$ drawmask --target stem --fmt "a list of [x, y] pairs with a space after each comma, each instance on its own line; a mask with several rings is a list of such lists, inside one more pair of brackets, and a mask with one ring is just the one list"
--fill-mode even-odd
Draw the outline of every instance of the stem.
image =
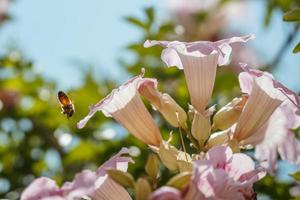
[[179, 128], [181, 142], [181, 145], [184, 151], [186, 159], [187, 162], [188, 160], [186, 150], [184, 143], [183, 137], [180, 125]]
[[298, 32], [300, 27], [300, 25], [299, 23], [295, 25], [294, 28], [288, 36], [285, 41], [279, 49], [275, 56], [273, 60], [268, 66], [272, 68], [272, 69], [276, 69], [276, 68], [282, 59], [286, 51], [297, 35]]
[[190, 131], [186, 130], [186, 132], [188, 136], [188, 137], [192, 143], [194, 147], [198, 150], [200, 150], [199, 144], [198, 144], [197, 140], [195, 140]]
[[183, 149], [185, 154], [186, 160], [188, 163], [188, 160], [185, 146], [182, 133], [180, 124], [179, 119], [179, 115], [177, 111], [176, 113], [177, 121], [180, 135], [180, 139], [182, 148]]

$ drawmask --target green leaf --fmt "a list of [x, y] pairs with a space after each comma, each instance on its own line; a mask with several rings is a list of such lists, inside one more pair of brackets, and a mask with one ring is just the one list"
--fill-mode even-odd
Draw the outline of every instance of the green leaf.
[[146, 16], [147, 14], [148, 24], [149, 26], [153, 23], [154, 19], [154, 11], [153, 7], [148, 7], [150, 8], [146, 8], [145, 10]]
[[298, 44], [294, 47], [293, 52], [293, 53], [297, 53], [300, 52], [300, 42], [298, 42]]
[[134, 179], [132, 175], [130, 174], [129, 173], [114, 169], [107, 169], [106, 171], [109, 176], [116, 182], [122, 186], [126, 188], [133, 188], [134, 186]]
[[147, 25], [143, 22], [136, 18], [132, 17], [126, 17], [125, 20], [130, 23], [134, 25], [143, 29], [146, 29], [147, 27]]
[[300, 8], [296, 8], [292, 10], [285, 13], [283, 17], [283, 20], [286, 21], [300, 21]]
[[293, 174], [289, 174], [289, 176], [293, 177], [295, 180], [300, 181], [300, 171], [297, 172]]

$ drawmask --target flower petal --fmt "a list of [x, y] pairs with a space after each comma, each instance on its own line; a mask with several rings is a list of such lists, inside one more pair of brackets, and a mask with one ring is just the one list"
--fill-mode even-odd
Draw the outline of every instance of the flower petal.
[[293, 103], [286, 99], [275, 111], [270, 118], [264, 129], [259, 131], [264, 131], [265, 136], [263, 140], [256, 147], [255, 153], [255, 157], [261, 162], [264, 167], [268, 168], [271, 173], [276, 167], [277, 155], [277, 151], [280, 155], [282, 160], [286, 160], [292, 163], [300, 163], [300, 144], [295, 135], [291, 130], [296, 128], [300, 126], [300, 116], [296, 114], [297, 108]]
[[113, 90], [112, 93], [102, 100], [95, 105], [90, 107], [90, 111], [88, 115], [82, 120], [77, 124], [78, 128], [83, 128], [89, 119], [98, 111], [102, 111], [105, 116], [111, 116], [117, 121], [121, 124], [132, 134], [137, 138], [145, 143], [150, 145], [159, 146], [162, 139], [159, 130], [151, 116], [149, 112], [146, 108], [139, 95], [138, 90], [139, 85], [142, 80], [143, 72], [142, 74], [131, 79], [125, 83], [117, 89]]
[[131, 158], [124, 156], [124, 154], [128, 154], [129, 150], [126, 148], [122, 148], [119, 153], [118, 153], [112, 157], [98, 168], [97, 171], [98, 178], [95, 182], [95, 190], [92, 196], [94, 200], [119, 200], [117, 199], [131, 200], [131, 198], [126, 190], [121, 186], [116, 183], [106, 174], [106, 170], [109, 168], [114, 168], [123, 171], [127, 171], [128, 165], [129, 162], [133, 163], [134, 162]]
[[[103, 112], [105, 116], [110, 117], [112, 117], [111, 116], [110, 112], [112, 112], [123, 107], [135, 96], [136, 92], [133, 87], [128, 87], [131, 86], [137, 85], [138, 81], [142, 78], [143, 74], [142, 74], [132, 78], [126, 82], [117, 89], [115, 89], [107, 96], [96, 104], [89, 107], [89, 112], [87, 116], [79, 122], [78, 121], [77, 127], [81, 129], [85, 126], [88, 121], [97, 111], [101, 111], [104, 110]], [[114, 99], [114, 96], [119, 92], [124, 93], [124, 99], [122, 99], [119, 106], [117, 100], [121, 100], [118, 99]], [[104, 109], [106, 105], [111, 102], [116, 103], [116, 107], [111, 108], [111, 110]], [[129, 89], [129, 91], [125, 92], [124, 91], [125, 87]]]
[[110, 178], [106, 175], [107, 176], [101, 177], [99, 178], [96, 183], [96, 188], [97, 188], [93, 195], [93, 200], [118, 200], [122, 199], [127, 200], [132, 200], [132, 199], [128, 193], [123, 187], [116, 183]]
[[287, 131], [287, 133], [281, 143], [279, 143], [278, 148], [278, 152], [281, 158], [290, 162], [290, 163], [299, 164], [300, 162], [300, 143], [298, 139], [296, 138], [295, 133], [291, 131]]
[[187, 84], [191, 98], [191, 102], [198, 112], [203, 113], [211, 97], [214, 85], [216, 74], [218, 54], [216, 53], [203, 57], [191, 56], [182, 52], [178, 52], [179, 55], [184, 67], [184, 72]]
[[[263, 72], [255, 69], [253, 69], [247, 66], [248, 65], [244, 63], [240, 63], [241, 68], [248, 74], [248, 77], [246, 78], [240, 78], [241, 89], [244, 90], [244, 87], [242, 87], [247, 85], [243, 84], [243, 81], [245, 81], [249, 83], [248, 85], [251, 85], [251, 80], [249, 77], [254, 77], [267, 76], [273, 80], [273, 87], [276, 88], [282, 92], [298, 109], [297, 111], [299, 112], [300, 108], [300, 99], [299, 95], [286, 87], [278, 81], [274, 79], [274, 78], [271, 74], [267, 72]], [[244, 91], [247, 93], [249, 92]], [[245, 90], [247, 90], [246, 87]], [[246, 80], [247, 79], [249, 80]]]
[[169, 41], [156, 41], [148, 40], [144, 43], [144, 47], [148, 48], [157, 45], [164, 47], [167, 50], [162, 52], [162, 59], [166, 64], [168, 66], [176, 66], [180, 69], [183, 69], [182, 63], [181, 63], [176, 51], [172, 50], [175, 46], [181, 46], [189, 53], [199, 56], [209, 55], [214, 52], [219, 53], [218, 60], [218, 65], [227, 65], [230, 60], [230, 56], [232, 51], [231, 44], [236, 43], [243, 43], [255, 38], [253, 34], [240, 37], [234, 37], [214, 42], [206, 41], [189, 42]]
[[271, 78], [267, 76], [254, 77], [253, 84], [249, 98], [241, 115], [237, 124], [234, 134], [234, 138], [238, 141], [243, 145], [245, 145], [245, 140], [257, 132], [267, 121], [278, 106], [284, 101], [285, 97], [280, 91], [273, 87], [273, 82]]
[[90, 196], [94, 193], [95, 189], [95, 185], [94, 187], [95, 182], [97, 179], [97, 175], [96, 173], [89, 170], [85, 170], [81, 172], [77, 174], [76, 173], [74, 180], [71, 182], [67, 182], [63, 185], [61, 189], [62, 189], [67, 197], [67, 199], [79, 199], [84, 196]]
[[182, 200], [181, 196], [181, 192], [177, 189], [168, 186], [164, 186], [153, 192], [150, 198], [150, 200]]
[[51, 199], [60, 200], [64, 200], [62, 190], [59, 189], [55, 181], [49, 178], [45, 177], [41, 177], [36, 179], [25, 189], [21, 195], [21, 200], [42, 200], [47, 198]]
[[194, 169], [189, 187], [187, 193], [187, 197], [193, 200], [192, 196], [197, 196], [197, 199], [254, 199], [255, 195], [252, 184], [262, 178], [265, 174], [265, 169], [261, 167], [256, 168], [252, 159], [247, 155], [240, 153], [233, 154], [231, 149], [229, 147], [219, 146], [212, 147], [207, 153], [205, 160], [198, 160], [194, 162]]
[[231, 161], [233, 154], [231, 149], [227, 147], [223, 146], [216, 146], [212, 148], [207, 152], [206, 156], [209, 161], [212, 162], [213, 167], [216, 168], [220, 168], [225, 169], [228, 163]]
[[130, 157], [122, 156], [125, 154], [129, 154], [129, 149], [125, 148], [122, 148], [119, 153], [118, 153], [112, 157], [98, 168], [97, 171], [97, 175], [99, 176], [103, 176], [106, 174], [106, 170], [109, 168], [114, 168], [125, 172], [126, 170], [127, 172], [128, 164], [129, 163], [134, 163], [134, 162]]
[[[248, 173], [254, 170], [255, 169], [255, 165], [252, 159], [248, 156], [242, 153], [235, 153], [237, 154], [233, 154], [232, 159], [229, 165], [229, 172], [230, 176], [234, 178], [234, 180], [239, 180], [243, 174]], [[241, 164], [242, 162], [242, 166]]]

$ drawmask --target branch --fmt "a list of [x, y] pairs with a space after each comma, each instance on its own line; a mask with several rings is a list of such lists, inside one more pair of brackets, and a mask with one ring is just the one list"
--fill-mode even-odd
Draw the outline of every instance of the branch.
[[269, 68], [273, 70], [275, 69], [279, 66], [278, 65], [282, 59], [286, 51], [297, 35], [298, 31], [299, 33], [300, 24], [296, 24], [294, 27], [294, 28], [288, 36], [285, 41], [279, 49], [277, 53], [276, 53], [274, 58], [272, 62], [271, 61], [269, 65], [266, 66], [271, 67]]

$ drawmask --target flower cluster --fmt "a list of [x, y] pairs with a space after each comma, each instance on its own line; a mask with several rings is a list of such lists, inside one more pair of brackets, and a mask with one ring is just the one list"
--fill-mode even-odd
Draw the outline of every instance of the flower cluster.
[[124, 154], [129, 154], [128, 149], [124, 148], [118, 153], [114, 156], [97, 169], [97, 171], [95, 172], [88, 170], [84, 170], [76, 175], [73, 181], [64, 183], [61, 188], [58, 187], [54, 180], [44, 177], [39, 178], [33, 181], [23, 192], [21, 196], [21, 200], [44, 200], [48, 199], [61, 200], [67, 200], [87, 198], [100, 199], [118, 199], [121, 195], [123, 200], [130, 200], [131, 198], [124, 188], [120, 186], [116, 183], [107, 175], [106, 170], [112, 168], [117, 169], [123, 171], [127, 171], [128, 163], [133, 162], [131, 158], [124, 156]]
[[[300, 99], [298, 95], [275, 80], [271, 74], [254, 69], [242, 63], [239, 78], [241, 94], [223, 107], [216, 111], [216, 105], [209, 107], [209, 102], [212, 95], [218, 66], [227, 65], [230, 61], [233, 43], [244, 43], [254, 38], [253, 34], [241, 37], [235, 37], [214, 42], [204, 41], [192, 42], [146, 41], [144, 45], [147, 48], [158, 44], [164, 48], [161, 55], [162, 59], [168, 67], [176, 66], [179, 70], [183, 70], [191, 100], [188, 112], [181, 108], [170, 95], [159, 91], [157, 80], [153, 78], [144, 78], [144, 70], [138, 75], [129, 80], [95, 105], [91, 106], [88, 115], [78, 123], [78, 128], [83, 128], [90, 118], [98, 111], [102, 111], [105, 116], [112, 117], [126, 128], [131, 134], [151, 148], [159, 157], [164, 166], [168, 169], [179, 173], [169, 181], [168, 185], [157, 189], [157, 184], [149, 184], [148, 180], [141, 178], [134, 182], [134, 178], [129, 174], [125, 172], [131, 159], [122, 156], [124, 149], [116, 156], [99, 168], [97, 172], [84, 171], [75, 177], [72, 183], [65, 183], [60, 189], [53, 181], [46, 178], [37, 179], [23, 192], [22, 199], [45, 199], [49, 197], [65, 199], [86, 197], [96, 199], [132, 199], [123, 187], [132, 188], [137, 199], [150, 199], [154, 200], [181, 199], [189, 200], [194, 199], [256, 199], [256, 194], [252, 187], [254, 183], [262, 178], [268, 170], [271, 174], [276, 167], [277, 153], [284, 160], [294, 163], [300, 163], [300, 144], [291, 130], [300, 126]], [[182, 141], [182, 150], [170, 144], [171, 138], [167, 141], [163, 140], [159, 129], [142, 100], [141, 96], [150, 102], [155, 110], [159, 112], [171, 126], [178, 128], [180, 133], [184, 132], [191, 142], [191, 146], [197, 150], [198, 154], [190, 154], [186, 152]], [[254, 160], [240, 151], [249, 148], [255, 148], [255, 156], [262, 166], [256, 166]], [[147, 172], [154, 180], [157, 175], [156, 163], [153, 159], [149, 163]], [[109, 167], [122, 170], [111, 171], [107, 177], [105, 170]], [[36, 186], [41, 184], [46, 186], [42, 189]]]

